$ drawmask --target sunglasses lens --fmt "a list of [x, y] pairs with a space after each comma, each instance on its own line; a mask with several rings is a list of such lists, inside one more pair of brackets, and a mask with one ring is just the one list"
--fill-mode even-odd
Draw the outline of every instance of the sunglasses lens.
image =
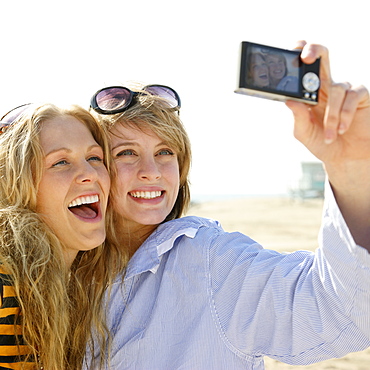
[[20, 118], [30, 106], [32, 104], [28, 103], [17, 107], [13, 109], [7, 113], [1, 118], [0, 123], [0, 133], [4, 132], [5, 129]]
[[116, 87], [118, 88], [108, 88], [101, 91], [96, 95], [96, 103], [98, 107], [102, 110], [107, 111], [114, 111], [118, 110], [123, 109], [129, 105], [131, 101], [132, 97], [130, 91], [125, 88]]
[[[102, 114], [114, 114], [122, 112], [131, 106], [134, 97], [141, 93], [137, 92], [134, 92], [125, 87], [115, 86], [111, 87], [105, 88], [96, 93], [92, 98], [89, 106]], [[149, 85], [143, 88], [143, 89], [147, 94], [159, 97], [163, 99], [163, 106], [166, 108], [180, 108], [181, 106], [180, 99], [176, 91], [169, 87], [162, 85]]]
[[145, 88], [145, 92], [146, 91], [152, 95], [154, 95], [162, 98], [166, 100], [171, 108], [181, 107], [180, 106], [180, 100], [178, 95], [173, 89], [166, 86], [156, 85], [150, 85], [146, 87]]

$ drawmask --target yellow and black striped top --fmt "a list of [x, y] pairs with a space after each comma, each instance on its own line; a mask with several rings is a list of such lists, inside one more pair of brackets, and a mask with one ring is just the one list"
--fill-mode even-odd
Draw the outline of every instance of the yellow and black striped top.
[[9, 275], [5, 274], [0, 266], [0, 370], [8, 369], [17, 370], [28, 370], [35, 369], [35, 363], [30, 363], [24, 364], [24, 356], [31, 352], [28, 346], [24, 344], [21, 331], [20, 318], [21, 320], [19, 304]]

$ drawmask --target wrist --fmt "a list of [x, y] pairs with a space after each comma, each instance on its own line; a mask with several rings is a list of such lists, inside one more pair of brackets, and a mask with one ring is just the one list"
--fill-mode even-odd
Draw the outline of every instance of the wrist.
[[335, 166], [326, 164], [325, 167], [332, 190], [339, 208], [356, 243], [364, 247], [370, 251], [370, 165], [369, 161], [356, 161], [353, 163], [346, 162]]
[[355, 160], [353, 161], [343, 161], [339, 163], [325, 163], [324, 166], [330, 183], [336, 195], [339, 194], [353, 198], [353, 199], [358, 198], [365, 200], [367, 196], [370, 201], [370, 160]]

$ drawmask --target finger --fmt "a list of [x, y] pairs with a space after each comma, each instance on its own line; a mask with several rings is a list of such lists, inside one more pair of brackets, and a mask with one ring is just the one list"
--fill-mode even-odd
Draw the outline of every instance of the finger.
[[296, 49], [300, 50], [304, 48], [303, 47], [308, 43], [304, 40], [298, 40], [296, 43], [295, 47], [292, 49]]
[[358, 107], [359, 109], [368, 108], [370, 107], [370, 98], [369, 91], [365, 86], [361, 85], [353, 89], [356, 93], [358, 98]]
[[308, 131], [312, 129], [311, 120], [311, 114], [310, 107], [306, 104], [294, 101], [286, 101], [285, 103], [288, 108], [292, 111], [294, 118], [294, 134], [295, 138], [302, 142], [304, 145], [304, 141], [310, 136]]
[[320, 65], [320, 78], [322, 87], [326, 87], [326, 84], [330, 84], [332, 81], [330, 69], [329, 52], [327, 48], [321, 45], [315, 44], [305, 44], [302, 50], [301, 54], [301, 58], [303, 62], [307, 64], [311, 64], [315, 62], [319, 58], [321, 58]]
[[[347, 92], [352, 86], [348, 83], [337, 83], [330, 86], [328, 102], [326, 109], [324, 118], [323, 122], [324, 128], [324, 139], [327, 144], [329, 144], [336, 140], [341, 120], [343, 109], [343, 104], [345, 100]], [[347, 110], [346, 114], [349, 113]]]
[[342, 108], [340, 116], [340, 122], [339, 124], [338, 133], [342, 135], [349, 129], [357, 111], [357, 109], [367, 108], [370, 106], [369, 93], [365, 87], [361, 85], [351, 89], [347, 91], [345, 99]]

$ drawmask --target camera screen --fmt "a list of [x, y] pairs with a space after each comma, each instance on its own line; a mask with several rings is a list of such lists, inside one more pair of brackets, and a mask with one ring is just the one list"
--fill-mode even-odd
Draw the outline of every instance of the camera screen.
[[259, 89], [285, 92], [294, 94], [299, 92], [300, 87], [299, 82], [299, 54], [284, 50], [262, 46], [250, 45], [247, 50], [246, 57], [246, 64], [247, 68], [246, 73], [246, 85]]

